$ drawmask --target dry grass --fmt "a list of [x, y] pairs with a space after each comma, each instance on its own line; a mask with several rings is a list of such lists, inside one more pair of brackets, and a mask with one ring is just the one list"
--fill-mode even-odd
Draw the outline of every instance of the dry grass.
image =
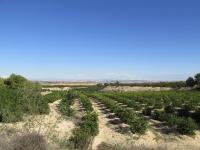
[[31, 133], [27, 134], [15, 137], [15, 139], [11, 141], [10, 146], [11, 144], [11, 150], [45, 150], [49, 149], [47, 147], [47, 143], [43, 136], [37, 133]]
[[[98, 150], [153, 150], [151, 149], [150, 149], [144, 146], [137, 147], [135, 146], [125, 146], [118, 144], [113, 145], [109, 144], [102, 142], [104, 143], [102, 143], [98, 146]], [[164, 150], [163, 148], [162, 150]]]
[[0, 150], [47, 150], [48, 148], [47, 143], [44, 137], [41, 135], [37, 133], [29, 133], [27, 134], [17, 135], [12, 138], [9, 142], [5, 140], [4, 141], [1, 137], [0, 142]]

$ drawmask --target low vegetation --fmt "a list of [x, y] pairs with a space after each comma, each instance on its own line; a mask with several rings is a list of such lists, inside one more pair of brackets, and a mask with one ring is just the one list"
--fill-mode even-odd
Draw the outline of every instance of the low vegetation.
[[[168, 123], [167, 124], [167, 125], [176, 128], [178, 132], [182, 134], [186, 134], [190, 135], [196, 133], [194, 132], [197, 128], [197, 123], [199, 123], [200, 119], [200, 106], [199, 108], [200, 102], [200, 94], [199, 92], [191, 91], [166, 91], [164, 92], [134, 92], [112, 93], [102, 93], [100, 94], [118, 102], [126, 105], [129, 107], [134, 109], [134, 111], [138, 112], [143, 112], [144, 115], [149, 116], [154, 119], [157, 120]], [[110, 101], [112, 100], [108, 100], [106, 101]]]
[[44, 100], [48, 103], [53, 103], [54, 101], [62, 99], [63, 94], [67, 93], [63, 91], [51, 91], [53, 92], [43, 96]]
[[41, 85], [37, 83], [34, 83], [28, 80], [21, 76], [12, 74], [9, 78], [2, 80], [1, 78], [0, 93], [0, 122], [14, 122], [19, 121], [23, 119], [24, 114], [45, 114], [49, 113], [49, 109], [48, 104], [43, 98], [41, 94]]
[[117, 105], [117, 103], [111, 99], [101, 95], [102, 94], [96, 93], [91, 95], [93, 98], [105, 104], [106, 108], [107, 107], [120, 118], [123, 122], [128, 124], [129, 126], [130, 124], [130, 129], [132, 133], [137, 133], [141, 134], [145, 133], [145, 132], [147, 128], [147, 121], [142, 117], [138, 115], [133, 111], [123, 107], [119, 105]]
[[88, 149], [95, 135], [96, 136], [98, 134], [99, 130], [98, 121], [98, 117], [97, 113], [93, 111], [92, 105], [90, 101], [87, 96], [80, 92], [78, 92], [76, 93], [82, 104], [82, 105], [85, 109], [85, 113], [81, 120], [80, 126], [74, 130], [73, 135], [69, 140], [72, 147], [76, 149]]
[[73, 109], [71, 107], [74, 101], [74, 99], [76, 96], [74, 92], [70, 91], [68, 92], [62, 93], [61, 97], [62, 99], [59, 105], [59, 109], [62, 114], [64, 115], [71, 116], [73, 113]]

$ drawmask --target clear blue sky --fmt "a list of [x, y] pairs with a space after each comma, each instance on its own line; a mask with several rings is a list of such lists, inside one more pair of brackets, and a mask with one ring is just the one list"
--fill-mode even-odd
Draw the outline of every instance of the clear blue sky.
[[162, 80], [183, 80], [188, 76], [200, 72], [200, 0], [0, 0], [0, 76], [6, 76], [12, 73], [22, 74], [30, 79], [129, 79]]

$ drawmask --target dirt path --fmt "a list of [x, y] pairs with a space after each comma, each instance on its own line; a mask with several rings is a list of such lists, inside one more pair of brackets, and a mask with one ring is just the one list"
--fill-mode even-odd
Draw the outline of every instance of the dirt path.
[[109, 124], [109, 120], [110, 119], [106, 118], [106, 114], [102, 113], [97, 106], [95, 102], [92, 101], [92, 103], [94, 110], [98, 113], [99, 117], [98, 115], [99, 121], [99, 133], [94, 139], [92, 147], [93, 150], [97, 150], [98, 145], [99, 145], [103, 142], [112, 144], [128, 142], [131, 138], [131, 136], [129, 135], [127, 135], [116, 132], [111, 124]]

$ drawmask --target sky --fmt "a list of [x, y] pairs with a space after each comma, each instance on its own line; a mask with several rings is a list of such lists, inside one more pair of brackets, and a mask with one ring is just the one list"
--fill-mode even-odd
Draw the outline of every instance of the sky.
[[185, 80], [188, 76], [192, 76], [200, 71], [200, 0], [0, 0], [0, 76], [6, 77], [12, 73], [20, 74], [32, 80], [100, 80], [104, 79], [125, 80]]

